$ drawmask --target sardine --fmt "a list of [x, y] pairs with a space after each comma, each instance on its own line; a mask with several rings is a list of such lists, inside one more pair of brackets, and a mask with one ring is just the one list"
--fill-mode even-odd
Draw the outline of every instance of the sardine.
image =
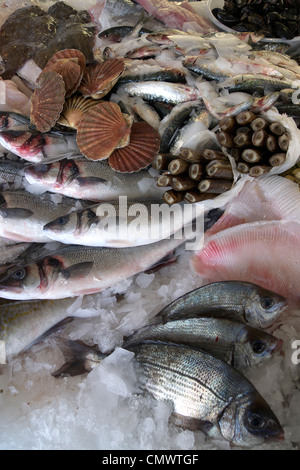
[[63, 246], [48, 256], [40, 258], [29, 264], [12, 267], [0, 276], [0, 297], [17, 300], [36, 299], [57, 299], [95, 293], [112, 286], [120, 281], [151, 268], [156, 265], [185, 241], [182, 237], [175, 236], [168, 240], [164, 240], [144, 246], [129, 248], [107, 248], [89, 247], [78, 245]]
[[[51, 240], [43, 230], [43, 226], [58, 216], [68, 213], [72, 210], [76, 210], [76, 203], [78, 209], [83, 207], [81, 202], [65, 196], [61, 198], [59, 202], [55, 202], [55, 196], [50, 194], [39, 195], [35, 195], [23, 190], [17, 190], [15, 191], [3, 191], [0, 195], [0, 236], [2, 236], [18, 242], [46, 242]], [[84, 204], [87, 205], [86, 201]]]
[[[104, 30], [99, 33], [98, 36], [101, 39], [105, 39], [110, 41], [111, 42], [121, 42], [125, 37], [129, 36], [133, 32], [135, 27], [126, 25], [122, 25], [120, 26], [115, 26]], [[147, 33], [151, 34], [151, 30], [148, 29], [144, 27], [139, 28], [138, 36]]]
[[234, 281], [219, 282], [208, 284], [187, 293], [172, 302], [161, 310], [156, 318], [161, 319], [165, 322], [181, 319], [197, 317], [210, 316], [218, 318], [226, 317], [234, 321], [244, 322], [255, 328], [265, 328], [271, 325], [281, 314], [287, 308], [287, 302], [285, 298], [268, 290], [264, 289], [259, 286], [248, 282]]
[[168, 238], [174, 233], [186, 226], [191, 225], [196, 214], [191, 211], [190, 216], [184, 217], [182, 206], [178, 206], [179, 211], [176, 215], [175, 208], [171, 208], [175, 211], [173, 216], [165, 211], [161, 199], [136, 200], [136, 201], [129, 200], [125, 197], [108, 203], [95, 204], [84, 209], [69, 214], [63, 215], [46, 224], [43, 229], [48, 237], [61, 243], [92, 246], [114, 247], [118, 248], [144, 245]]
[[[149, 393], [155, 400], [169, 402], [172, 411], [171, 420], [177, 425], [193, 431], [201, 430], [211, 437], [222, 438], [236, 445], [244, 447], [248, 446], [259, 445], [267, 441], [280, 440], [284, 438], [283, 430], [276, 416], [264, 399], [250, 382], [238, 371], [221, 360], [205, 352], [182, 345], [150, 341], [147, 341], [128, 346], [128, 350], [134, 353], [134, 365], [140, 390]], [[75, 376], [93, 370], [105, 357], [98, 349], [78, 342], [58, 338], [58, 345], [62, 350], [67, 362], [58, 370], [51, 375], [58, 377], [67, 374]]]
[[38, 184], [49, 191], [61, 194], [78, 199], [88, 199], [94, 201], [105, 201], [114, 199], [122, 195], [126, 195], [135, 199], [139, 197], [152, 196], [157, 196], [161, 193], [156, 186], [155, 181], [146, 169], [130, 174], [117, 173], [108, 165], [107, 161], [94, 161], [83, 158], [69, 159], [51, 163], [34, 165], [25, 169], [25, 177], [30, 184]]
[[63, 155], [70, 156], [68, 155], [79, 153], [74, 136], [68, 134], [68, 135], [49, 133], [39, 133], [28, 131], [17, 131], [9, 130], [0, 132], [0, 144], [6, 149], [18, 156], [30, 162], [35, 163], [41, 162], [47, 157], [52, 158], [56, 157], [57, 159], [62, 158]]
[[142, 82], [125, 84], [120, 87], [130, 96], [139, 96], [148, 100], [154, 100], [166, 102], [172, 104], [176, 104], [199, 99], [200, 97], [199, 91], [194, 87], [179, 83], [162, 82], [154, 81], [146, 81]]
[[257, 89], [263, 89], [265, 93], [271, 93], [282, 90], [288, 88], [297, 88], [296, 84], [294, 85], [293, 81], [285, 79], [286, 80], [281, 80], [277, 78], [268, 77], [261, 75], [258, 76], [249, 74], [245, 74], [241, 75], [237, 75], [227, 81], [222, 83], [221, 86], [227, 89], [231, 92], [243, 91], [244, 92], [253, 93]]
[[133, 333], [130, 337], [126, 338], [122, 346], [125, 349], [131, 345], [142, 341], [149, 340], [184, 344], [191, 347], [203, 350], [224, 361], [236, 368], [236, 369], [241, 370], [255, 365], [281, 351], [282, 341], [275, 337], [248, 325], [223, 318], [218, 318], [196, 317], [198, 318], [170, 321], [164, 324], [150, 325], [144, 327]]

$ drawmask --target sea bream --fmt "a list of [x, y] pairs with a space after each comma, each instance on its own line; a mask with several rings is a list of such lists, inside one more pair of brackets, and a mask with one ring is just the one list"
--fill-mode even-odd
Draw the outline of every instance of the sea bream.
[[134, 275], [149, 269], [156, 265], [185, 241], [182, 237], [174, 237], [144, 246], [129, 248], [108, 248], [90, 247], [79, 245], [66, 245], [52, 252], [51, 255], [40, 258], [31, 263], [12, 267], [0, 276], [0, 297], [17, 300], [36, 299], [56, 299], [76, 296], [98, 292]]
[[153, 320], [167, 322], [182, 319], [200, 317], [204, 316], [218, 318], [226, 318], [234, 321], [246, 323], [255, 328], [266, 328], [273, 324], [287, 307], [287, 300], [283, 297], [250, 282], [230, 280], [232, 281], [222, 281], [204, 285], [189, 292], [179, 297], [162, 309]]
[[[133, 362], [136, 373], [138, 386], [141, 391], [150, 394], [155, 400], [168, 402], [171, 409], [171, 421], [182, 428], [194, 431], [200, 430], [209, 436], [217, 438], [223, 438], [231, 443], [242, 447], [261, 444], [271, 441], [276, 441], [284, 439], [284, 432], [276, 416], [267, 403], [250, 382], [238, 371], [223, 361], [205, 352], [183, 345], [151, 341], [146, 341], [129, 345], [126, 349], [134, 353]], [[58, 338], [58, 345], [62, 350], [67, 362], [51, 375], [58, 377], [68, 374], [72, 376], [92, 371], [106, 357], [97, 348], [78, 342]]]
[[94, 201], [107, 201], [112, 200], [121, 196], [127, 196], [135, 199], [140, 197], [157, 196], [161, 194], [161, 190], [156, 185], [154, 179], [147, 170], [141, 170], [137, 172], [129, 174], [117, 173], [108, 165], [107, 161], [94, 161], [83, 158], [77, 158], [75, 159], [66, 159], [47, 164], [43, 163], [27, 167], [24, 172], [26, 180], [31, 184], [40, 185], [41, 189], [79, 199], [88, 199]]

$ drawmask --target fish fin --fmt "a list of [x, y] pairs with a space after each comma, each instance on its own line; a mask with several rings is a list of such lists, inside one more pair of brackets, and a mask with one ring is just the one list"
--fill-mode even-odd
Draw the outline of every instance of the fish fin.
[[87, 185], [85, 186], [87, 186], [91, 184], [100, 183], [107, 183], [107, 180], [103, 178], [93, 177], [77, 177], [76, 180], [80, 187]]
[[204, 221], [204, 230], [206, 231], [210, 229], [222, 216], [224, 213], [226, 211], [218, 208], [210, 210], [205, 216]]
[[[58, 370], [54, 371], [51, 375], [57, 378], [57, 377], [69, 375], [72, 376], [81, 375], [89, 372], [92, 370], [93, 366], [100, 362], [100, 360], [105, 358], [106, 355], [100, 353], [97, 345], [90, 346], [81, 341], [74, 341], [70, 340], [60, 337], [56, 337], [55, 340], [58, 346], [62, 352], [64, 356], [65, 362]], [[89, 358], [87, 357], [93, 353], [95, 353], [95, 359]]]
[[184, 416], [180, 414], [173, 412], [170, 418], [170, 421], [177, 426], [194, 431], [199, 431], [199, 430], [206, 434], [210, 434], [211, 430], [214, 426], [210, 421], [206, 420], [202, 420], [195, 418]]
[[58, 333], [59, 332], [68, 324], [74, 320], [74, 319], [75, 318], [70, 316], [65, 318], [54, 325], [47, 330], [26, 347], [23, 351], [27, 351], [29, 349], [34, 345], [45, 339], [47, 337], [54, 333]]
[[92, 268], [94, 264], [93, 262], [82, 262], [84, 263], [80, 263], [70, 266], [69, 268], [63, 269], [62, 268], [61, 273], [65, 279], [80, 277], [83, 277], [90, 273], [90, 271]]
[[145, 273], [149, 274], [157, 272], [160, 269], [173, 263], [177, 261], [177, 257], [174, 253], [170, 253], [159, 261], [151, 266], [150, 268], [145, 271]]
[[0, 212], [3, 218], [10, 218], [25, 219], [30, 218], [33, 214], [33, 212], [28, 209], [20, 208], [9, 208], [7, 209], [1, 209]]

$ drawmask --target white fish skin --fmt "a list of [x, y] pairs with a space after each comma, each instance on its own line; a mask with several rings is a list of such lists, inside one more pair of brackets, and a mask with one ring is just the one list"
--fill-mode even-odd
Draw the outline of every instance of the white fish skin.
[[296, 222], [274, 221], [257, 222], [235, 226], [222, 231], [208, 238], [203, 247], [198, 253], [192, 256], [191, 261], [192, 268], [204, 279], [210, 282], [232, 280], [237, 280], [251, 282], [284, 296], [289, 300], [299, 302], [300, 298], [299, 280], [300, 274], [300, 224]]
[[296, 221], [300, 221], [300, 197], [299, 186], [295, 183], [287, 179], [280, 176], [268, 176], [257, 179], [252, 179], [246, 182], [239, 194], [227, 204], [225, 212], [222, 216], [205, 235], [209, 236], [236, 225], [261, 221], [283, 220]]
[[128, 248], [106, 248], [66, 245], [47, 256], [39, 259], [32, 263], [9, 268], [0, 278], [0, 297], [15, 300], [38, 299], [57, 299], [95, 293], [103, 290], [114, 285], [118, 282], [151, 268], [156, 265], [185, 241], [182, 237], [173, 237], [169, 240], [165, 240], [140, 247]]

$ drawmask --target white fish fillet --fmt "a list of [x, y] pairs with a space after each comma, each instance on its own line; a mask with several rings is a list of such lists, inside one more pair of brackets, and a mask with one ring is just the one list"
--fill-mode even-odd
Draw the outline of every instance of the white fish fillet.
[[300, 290], [299, 286], [300, 268], [300, 224], [296, 222], [270, 221], [268, 222], [257, 222], [231, 227], [209, 238], [202, 249], [191, 258], [191, 264], [194, 270], [207, 281], [212, 282], [226, 280], [238, 280], [251, 282], [273, 291], [290, 299], [300, 300]]

